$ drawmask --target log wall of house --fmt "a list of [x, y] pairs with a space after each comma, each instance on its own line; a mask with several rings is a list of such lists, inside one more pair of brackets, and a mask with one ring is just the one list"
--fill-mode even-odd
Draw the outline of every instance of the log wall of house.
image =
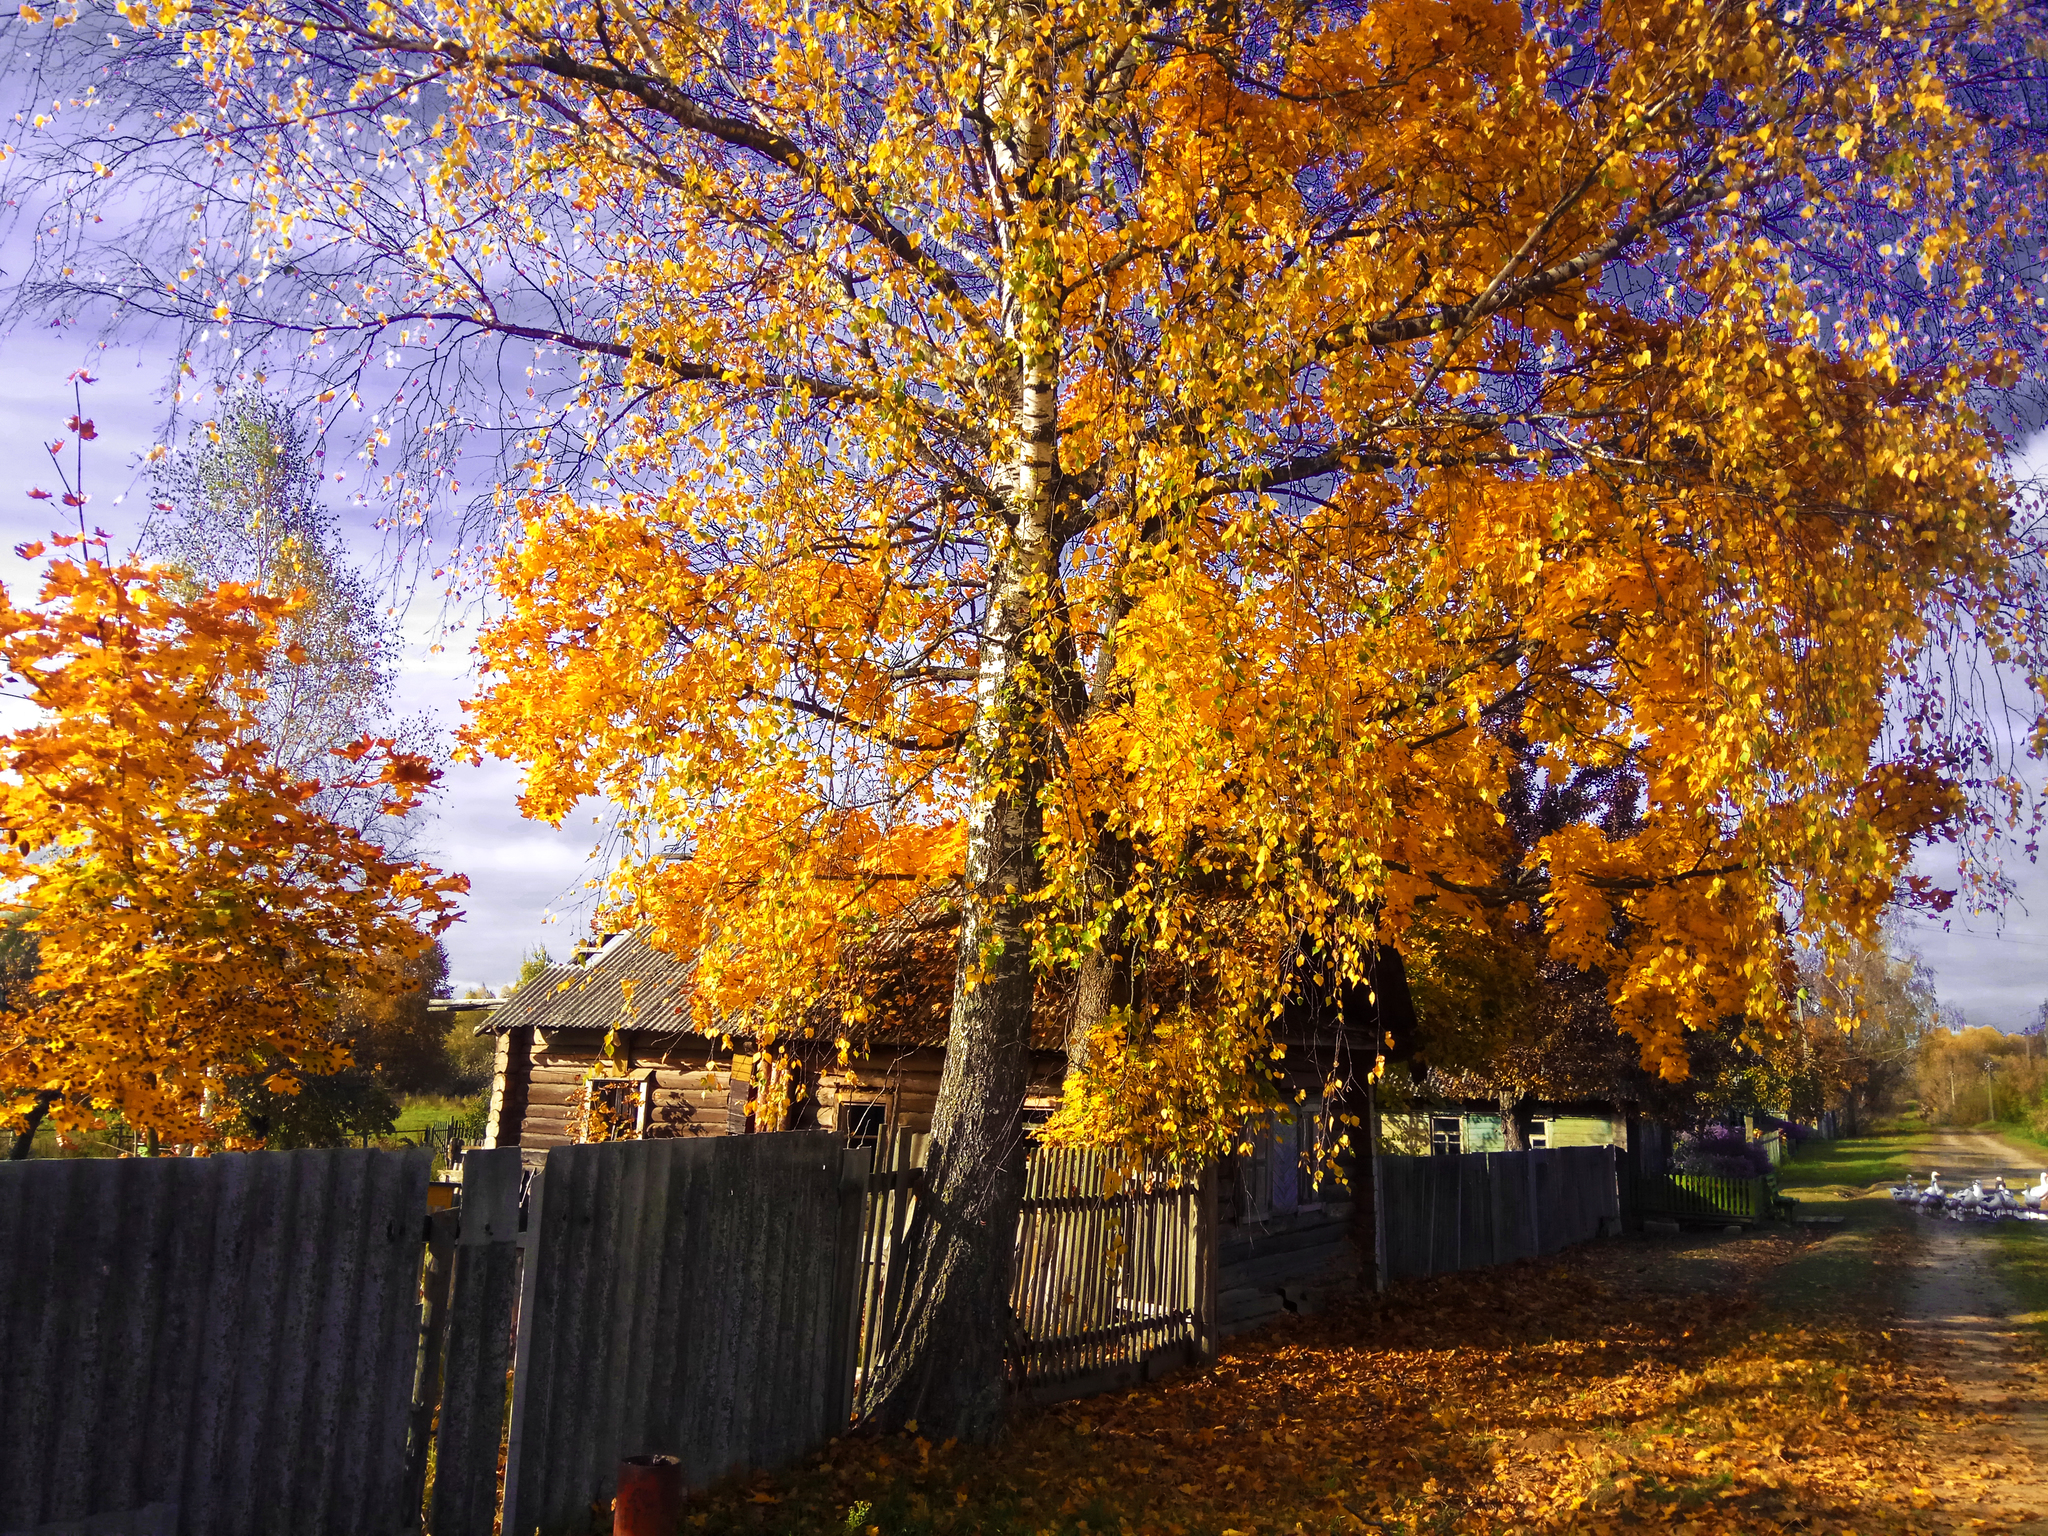
[[519, 1027], [500, 1032], [496, 1039], [493, 1078], [483, 1144], [487, 1148], [519, 1146], [526, 1110], [534, 1030], [530, 1027]]
[[[713, 1053], [713, 1042], [695, 1036], [628, 1036], [621, 1041], [627, 1070], [651, 1069], [650, 1128], [657, 1134], [689, 1136], [726, 1133], [730, 1127], [728, 1104], [732, 1075], [730, 1058], [720, 1062]], [[603, 1057], [604, 1037], [596, 1031], [538, 1033], [533, 1045], [519, 1145], [530, 1152], [580, 1141], [586, 1101], [586, 1081]]]
[[[867, 1055], [852, 1058], [847, 1067], [821, 1073], [818, 1088], [819, 1124], [837, 1128], [839, 1106], [854, 1102], [880, 1102], [888, 1105], [888, 1124], [895, 1129], [919, 1133], [929, 1131], [946, 1055], [942, 1048], [923, 1047], [877, 1048]], [[1063, 1052], [1035, 1051], [1027, 1090], [1026, 1109], [1049, 1109], [1057, 1104], [1065, 1065]]]
[[577, 1141], [584, 1094], [583, 1084], [592, 1058], [574, 1059], [557, 1048], [551, 1050], [537, 1044], [530, 1069], [526, 1111], [522, 1121], [519, 1144], [523, 1150], [540, 1150]]
[[[524, 1050], [510, 1039], [515, 1031], [502, 1035], [493, 1091], [494, 1125], [517, 1126], [516, 1144], [535, 1153], [580, 1140], [588, 1077], [603, 1055], [604, 1037], [596, 1031], [534, 1032]], [[747, 1129], [747, 1102], [752, 1086], [752, 1061], [746, 1054], [717, 1056], [714, 1042], [695, 1035], [627, 1035], [621, 1041], [627, 1071], [652, 1071], [650, 1130], [656, 1136], [740, 1134]], [[846, 1068], [826, 1068], [814, 1086], [813, 1123], [828, 1129], [840, 1129], [842, 1107], [859, 1103], [884, 1104], [888, 1129], [928, 1132], [944, 1062], [944, 1051], [934, 1047], [909, 1047], [856, 1057]], [[1027, 1107], [1047, 1110], [1057, 1104], [1064, 1059], [1060, 1052], [1036, 1051]], [[509, 1135], [496, 1145], [515, 1144]]]

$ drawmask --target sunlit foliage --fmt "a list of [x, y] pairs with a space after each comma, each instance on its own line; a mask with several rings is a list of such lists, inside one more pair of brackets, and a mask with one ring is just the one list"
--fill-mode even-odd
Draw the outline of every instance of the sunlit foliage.
[[323, 788], [376, 786], [385, 814], [403, 814], [438, 777], [431, 765], [366, 737], [331, 756], [320, 779], [282, 771], [252, 717], [291, 596], [269, 597], [235, 586], [180, 593], [174, 571], [108, 559], [100, 543], [64, 537], [46, 564], [38, 602], [0, 601], [0, 657], [8, 693], [33, 708], [32, 721], [0, 736], [0, 875], [30, 914], [23, 927], [36, 941], [36, 970], [0, 1026], [0, 1115], [16, 1131], [45, 1115], [60, 1129], [85, 1128], [110, 1115], [171, 1142], [219, 1140], [209, 1116], [228, 1082], [259, 1073], [271, 1093], [292, 1094], [301, 1074], [331, 1073], [348, 1064], [331, 1017], [339, 997], [373, 967], [421, 953], [454, 917], [463, 879], [396, 856], [318, 808]]

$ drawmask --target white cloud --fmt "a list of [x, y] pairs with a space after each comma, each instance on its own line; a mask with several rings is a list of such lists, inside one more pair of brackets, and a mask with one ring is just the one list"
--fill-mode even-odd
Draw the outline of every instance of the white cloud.
[[[30, 488], [58, 490], [43, 443], [73, 436], [64, 425], [75, 409], [67, 374], [84, 365], [99, 381], [83, 388], [84, 411], [99, 433], [86, 450], [87, 524], [108, 531], [117, 553], [131, 549], [149, 512], [141, 461], [166, 419], [168, 367], [135, 348], [102, 348], [65, 333], [33, 330], [0, 339], [0, 580], [16, 600], [32, 600], [41, 562], [23, 562], [13, 546], [76, 525], [76, 514], [53, 500], [31, 500]], [[583, 884], [595, 838], [588, 821], [559, 830], [522, 818], [517, 809], [518, 772], [509, 763], [449, 764], [443, 789], [422, 827], [422, 840], [441, 866], [471, 876], [465, 917], [444, 937], [456, 985], [499, 985], [515, 977], [523, 954], [539, 945], [563, 954], [581, 934], [587, 902]], [[398, 674], [401, 713], [428, 712], [450, 736], [460, 719], [459, 700], [474, 689], [467, 638], [443, 635], [429, 616], [439, 609], [438, 594], [424, 592], [415, 602]], [[382, 535], [344, 522], [368, 564]], [[0, 729], [16, 723], [9, 714], [0, 714]]]

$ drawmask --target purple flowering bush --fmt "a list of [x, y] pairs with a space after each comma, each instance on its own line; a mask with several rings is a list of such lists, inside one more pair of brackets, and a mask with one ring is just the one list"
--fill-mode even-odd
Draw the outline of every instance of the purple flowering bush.
[[1672, 1170], [1677, 1173], [1729, 1178], [1751, 1178], [1765, 1175], [1771, 1170], [1768, 1154], [1761, 1144], [1750, 1142], [1739, 1128], [1715, 1125], [1694, 1132], [1682, 1133], [1676, 1138], [1671, 1159]]

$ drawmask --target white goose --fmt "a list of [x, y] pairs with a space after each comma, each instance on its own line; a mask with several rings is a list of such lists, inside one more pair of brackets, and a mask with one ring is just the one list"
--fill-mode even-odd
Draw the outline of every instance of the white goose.
[[2008, 1187], [2004, 1177], [2000, 1174], [1995, 1181], [1995, 1187], [1987, 1198], [1987, 1205], [1995, 1214], [2002, 1218], [2008, 1218], [2018, 1213], [2022, 1208], [2021, 1202]]
[[1968, 1189], [1953, 1199], [1948, 1208], [1948, 1214], [1958, 1220], [1974, 1219], [1983, 1213], [1985, 1196], [1980, 1180], [1973, 1180]]
[[1920, 1204], [1923, 1211], [1938, 1212], [1943, 1208], [1947, 1195], [1941, 1185], [1938, 1170], [1930, 1173], [1929, 1183], [1920, 1196]]
[[1904, 1184], [1891, 1186], [1890, 1195], [1893, 1200], [1904, 1203], [1917, 1204], [1921, 1197], [1921, 1192], [1910, 1172]]
[[2036, 1184], [2022, 1193], [2021, 1199], [2029, 1209], [2041, 1209], [2044, 1200], [2048, 1200], [2048, 1169], [2040, 1173]]

